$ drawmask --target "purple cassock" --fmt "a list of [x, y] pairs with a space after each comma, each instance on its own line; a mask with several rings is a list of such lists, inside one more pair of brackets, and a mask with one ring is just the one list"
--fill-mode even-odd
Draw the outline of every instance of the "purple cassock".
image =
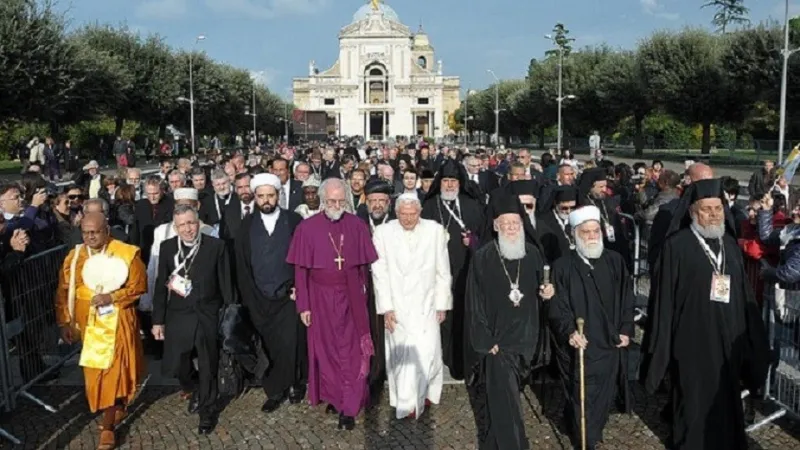
[[369, 275], [369, 265], [378, 259], [366, 222], [347, 212], [335, 223], [322, 213], [303, 220], [296, 229], [288, 252], [287, 261], [295, 266], [296, 307], [299, 313], [311, 311], [311, 325], [308, 329], [309, 399], [312, 406], [322, 402], [329, 403], [344, 415], [355, 417], [369, 400], [367, 379], [370, 359], [374, 352], [370, 331], [366, 289]]

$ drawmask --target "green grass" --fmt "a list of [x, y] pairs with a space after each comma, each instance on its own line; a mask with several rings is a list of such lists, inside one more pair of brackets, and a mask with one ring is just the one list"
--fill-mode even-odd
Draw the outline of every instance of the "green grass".
[[21, 163], [18, 161], [0, 160], [0, 175], [4, 175], [19, 174], [21, 170]]

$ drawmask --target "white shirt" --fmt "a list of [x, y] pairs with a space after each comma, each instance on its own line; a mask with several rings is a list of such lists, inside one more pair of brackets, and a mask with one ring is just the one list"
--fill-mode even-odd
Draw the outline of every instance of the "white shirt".
[[240, 207], [241, 217], [243, 218], [246, 216], [247, 212], [244, 207], [249, 207], [249, 212], [252, 213], [254, 212], [254, 201], [252, 201], [248, 204], [241, 203]]
[[[286, 201], [286, 205], [281, 205], [279, 204], [279, 206], [287, 208], [289, 207], [290, 191], [291, 186], [291, 182], [287, 181], [281, 188], [284, 193]], [[280, 193], [279, 195], [279, 201], [280, 203]]]
[[269, 235], [272, 235], [275, 229], [276, 224], [278, 219], [280, 215], [280, 208], [276, 208], [271, 214], [260, 213], [261, 220], [265, 227]]
[[470, 179], [476, 183], [479, 184], [479, 174], [477, 173], [473, 174], [469, 174]]

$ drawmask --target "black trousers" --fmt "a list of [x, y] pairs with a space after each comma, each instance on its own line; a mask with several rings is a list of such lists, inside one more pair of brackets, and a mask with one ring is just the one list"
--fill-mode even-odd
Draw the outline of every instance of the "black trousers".
[[[219, 352], [218, 348], [207, 349], [205, 343], [200, 337], [201, 333], [198, 329], [195, 348], [180, 355], [179, 367], [177, 377], [183, 391], [190, 392], [195, 392], [201, 417], [213, 414], [215, 410], [216, 402], [218, 395], [218, 370]], [[198, 358], [197, 382], [194, 377], [195, 371], [193, 361], [194, 357]]]
[[267, 370], [262, 380], [262, 385], [268, 398], [278, 399], [286, 395], [291, 387], [307, 384], [308, 373], [307, 340], [305, 327], [299, 319], [294, 302], [287, 300], [284, 304], [274, 310], [269, 322], [261, 324], [256, 329], [262, 340], [263, 347], [270, 361], [270, 366]]

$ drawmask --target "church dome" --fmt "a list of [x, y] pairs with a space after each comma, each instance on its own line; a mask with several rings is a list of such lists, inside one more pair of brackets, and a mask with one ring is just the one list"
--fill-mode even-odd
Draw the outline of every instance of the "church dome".
[[[379, 4], [379, 10], [385, 19], [398, 23], [402, 23], [395, 10], [381, 1]], [[367, 3], [358, 9], [358, 10], [353, 17], [353, 23], [355, 23], [368, 18], [373, 12], [373, 8], [371, 3]]]

